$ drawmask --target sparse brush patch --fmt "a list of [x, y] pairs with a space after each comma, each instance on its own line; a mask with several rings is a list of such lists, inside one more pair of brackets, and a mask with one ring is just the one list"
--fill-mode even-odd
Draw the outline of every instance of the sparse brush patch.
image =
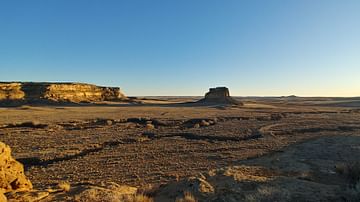
[[142, 187], [138, 189], [138, 194], [140, 194], [148, 196], [153, 196], [155, 193], [159, 188], [158, 184], [157, 186], [155, 186], [152, 184], [147, 184], [142, 186], [140, 186]]
[[349, 165], [347, 171], [348, 169], [348, 171], [347, 175], [351, 185], [353, 185], [354, 189], [360, 182], [360, 162], [356, 162], [354, 163]]
[[346, 179], [348, 181], [349, 185], [344, 192], [344, 195], [341, 197], [346, 201], [351, 202], [360, 201], [360, 162], [359, 161], [355, 162], [337, 164], [335, 167], [336, 172], [341, 175], [343, 175]]
[[335, 167], [336, 172], [339, 174], [344, 175], [347, 179], [351, 187], [354, 188], [360, 183], [360, 162], [358, 161], [356, 162], [352, 162], [345, 164], [337, 164]]
[[134, 198], [132, 202], [153, 202], [155, 201], [151, 198], [145, 195], [141, 194], [137, 194]]
[[336, 173], [341, 174], [341, 175], [344, 174], [344, 173], [346, 169], [346, 165], [343, 163], [339, 163], [335, 165], [335, 169]]
[[257, 188], [256, 192], [245, 196], [245, 201], [252, 202], [263, 202], [282, 201], [289, 201], [291, 197], [290, 198], [290, 193], [285, 190], [282, 190], [275, 187], [271, 187], [265, 186], [263, 187], [261, 187]]
[[177, 197], [176, 202], [197, 202], [196, 198], [194, 196], [191, 192], [187, 191], [184, 192], [184, 197], [182, 198], [178, 198]]
[[66, 182], [60, 182], [58, 185], [59, 188], [65, 192], [66, 192], [70, 191], [71, 185], [70, 187], [70, 183]]

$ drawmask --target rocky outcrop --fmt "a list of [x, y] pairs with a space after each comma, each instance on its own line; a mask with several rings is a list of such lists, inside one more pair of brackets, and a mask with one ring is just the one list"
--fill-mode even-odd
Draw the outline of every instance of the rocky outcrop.
[[0, 192], [4, 193], [12, 191], [27, 191], [32, 189], [32, 185], [30, 181], [28, 180], [24, 174], [24, 170], [23, 165], [14, 159], [13, 159], [11, 155], [11, 151], [10, 147], [5, 144], [1, 142], [0, 143]]
[[68, 186], [65, 190], [61, 187], [53, 187], [46, 190], [34, 190], [26, 192], [8, 193], [6, 195], [9, 202], [28, 201], [39, 201], [43, 202], [64, 201], [92, 202], [133, 202], [137, 201], [146, 202], [153, 202], [151, 199], [143, 195], [139, 194], [137, 188], [124, 185], [119, 185], [115, 183], [110, 182], [106, 183], [103, 183], [99, 185], [82, 183], [71, 187], [69, 183]]
[[198, 101], [199, 103], [210, 104], [224, 104], [239, 105], [243, 105], [241, 102], [235, 99], [230, 96], [229, 89], [225, 87], [217, 87], [215, 88], [211, 88], [208, 90], [210, 91], [205, 94], [205, 98]]
[[229, 89], [225, 87], [217, 87], [215, 88], [211, 88], [208, 90], [210, 91], [205, 94], [205, 99], [224, 99], [228, 97], [230, 97]]
[[40, 83], [32, 82], [16, 83], [4, 82], [0, 84], [0, 102], [21, 102], [25, 103], [30, 102], [46, 101], [59, 102], [84, 102], [107, 101], [115, 101], [122, 100], [126, 99], [125, 95], [120, 91], [120, 88], [114, 87], [102, 87], [90, 84], [78, 83]]
[[25, 94], [21, 89], [21, 84], [19, 83], [0, 83], [0, 100], [12, 100], [23, 99], [25, 95]]
[[45, 190], [39, 190], [33, 189], [32, 183], [28, 180], [24, 174], [24, 169], [22, 164], [12, 158], [10, 147], [2, 142], [0, 142], [0, 202], [7, 201], [11, 202], [26, 201], [82, 201], [86, 202], [91, 201], [102, 201], [115, 202], [120, 201], [129, 202], [138, 201], [151, 202], [152, 200], [146, 196], [139, 193], [137, 188], [124, 185], [120, 185], [110, 182], [98, 185], [86, 184], [82, 184], [74, 186], [70, 186], [70, 184], [64, 183], [60, 183], [58, 187], [54, 188], [49, 188]]

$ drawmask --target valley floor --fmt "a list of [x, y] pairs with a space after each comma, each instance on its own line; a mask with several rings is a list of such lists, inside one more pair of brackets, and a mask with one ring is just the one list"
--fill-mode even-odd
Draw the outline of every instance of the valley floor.
[[[0, 140], [12, 148], [14, 158], [23, 163], [27, 174], [36, 189], [42, 189], [65, 181], [74, 184], [85, 183], [98, 184], [109, 181], [121, 184], [140, 187], [151, 185], [157, 188], [156, 194], [152, 193], [153, 197], [159, 201], [175, 200], [184, 190], [191, 176], [197, 176], [202, 172], [205, 181], [215, 190], [210, 192], [192, 191], [199, 201], [227, 201], [250, 200], [259, 201], [257, 197], [264, 197], [271, 192], [273, 197], [280, 197], [285, 200], [316, 201], [347, 200], [348, 187], [352, 186], [353, 181], [339, 171], [340, 167], [344, 169], [349, 165], [360, 160], [360, 114], [358, 109], [345, 107], [259, 101], [248, 102], [242, 107], [163, 105], [159, 104], [149, 105], [69, 106], [26, 106], [14, 108], [0, 108]], [[234, 185], [228, 193], [223, 191], [230, 184]], [[232, 176], [231, 179], [218, 176]], [[239, 175], [242, 180], [236, 180]]]

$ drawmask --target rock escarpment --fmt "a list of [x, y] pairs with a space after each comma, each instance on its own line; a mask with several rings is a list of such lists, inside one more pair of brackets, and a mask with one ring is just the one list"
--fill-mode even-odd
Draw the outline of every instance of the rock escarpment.
[[211, 88], [208, 90], [210, 91], [205, 94], [205, 98], [198, 101], [199, 103], [210, 104], [223, 104], [228, 105], [226, 104], [235, 105], [243, 105], [243, 103], [235, 99], [230, 96], [229, 89], [225, 87], [217, 87], [215, 88]]
[[102, 87], [90, 84], [78, 83], [50, 83], [22, 82], [4, 82], [0, 84], [0, 102], [15, 103], [29, 103], [42, 101], [63, 102], [72, 102], [76, 103], [81, 102], [112, 101], [125, 100], [126, 98], [124, 94], [120, 90], [120, 88], [114, 87]]
[[11, 100], [22, 99], [25, 95], [25, 94], [21, 89], [21, 84], [19, 83], [0, 83], [0, 100]]

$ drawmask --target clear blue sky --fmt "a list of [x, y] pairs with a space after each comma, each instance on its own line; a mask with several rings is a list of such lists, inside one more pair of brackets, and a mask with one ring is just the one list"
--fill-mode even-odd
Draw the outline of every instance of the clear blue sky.
[[209, 87], [228, 86], [232, 94], [244, 96], [257, 95], [269, 96], [273, 95], [332, 96], [360, 96], [360, 0], [160, 0], [95, 0], [10, 0], [0, 2], [0, 81], [71, 81], [86, 82], [108, 86], [120, 86], [127, 95], [203, 95]]

